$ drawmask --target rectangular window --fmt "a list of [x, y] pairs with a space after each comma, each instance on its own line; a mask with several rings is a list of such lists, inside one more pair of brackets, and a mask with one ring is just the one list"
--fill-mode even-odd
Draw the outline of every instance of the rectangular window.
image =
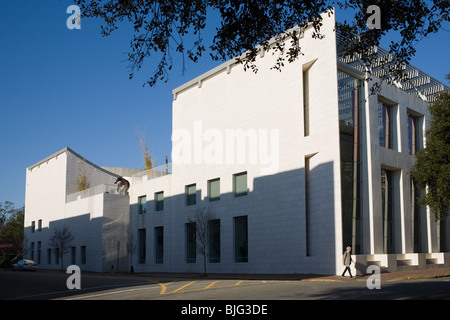
[[208, 183], [208, 197], [210, 202], [216, 201], [220, 200], [220, 180], [219, 178], [217, 179], [209, 180]]
[[51, 248], [48, 248], [47, 251], [47, 264], [51, 265], [49, 264], [51, 264], [51, 259], [52, 261], [51, 257], [52, 251], [51, 253]]
[[38, 241], [37, 246], [37, 264], [41, 264], [41, 241]]
[[76, 247], [71, 247], [71, 264], [74, 264], [72, 265], [76, 264]]
[[42, 219], [39, 219], [38, 222], [38, 229], [37, 229], [39, 232], [42, 231]]
[[410, 179], [411, 203], [411, 208], [412, 230], [412, 234], [414, 246], [413, 253], [418, 253], [422, 252], [421, 244], [422, 240], [421, 233], [421, 207], [418, 201], [420, 197], [420, 191], [417, 187], [413, 179]]
[[155, 193], [155, 211], [163, 211], [164, 209], [164, 192], [163, 191]]
[[310, 82], [311, 69], [314, 64], [316, 60], [307, 63], [302, 66], [303, 98], [303, 116], [304, 134], [305, 138], [310, 135], [310, 97], [312, 96], [310, 90], [310, 86], [311, 80]]
[[381, 169], [381, 181], [382, 203], [382, 209], [383, 231], [383, 252], [386, 254], [394, 253], [395, 250], [394, 245], [394, 219], [393, 196], [393, 172], [385, 169]]
[[146, 229], [139, 229], [138, 232], [138, 262], [139, 264], [143, 264], [146, 263]]
[[362, 127], [364, 123], [361, 110], [365, 100], [365, 81], [359, 79], [342, 71], [338, 71], [339, 129], [340, 165], [341, 211], [342, 235], [343, 252], [347, 246], [351, 246], [353, 254], [358, 254], [362, 253], [361, 202], [361, 141]]
[[209, 226], [208, 224], [209, 230], [209, 262], [212, 263], [220, 263], [220, 219], [209, 220]]
[[409, 114], [408, 115], [408, 120], [407, 124], [408, 130], [408, 152], [411, 156], [412, 155], [416, 154], [418, 150], [417, 147], [417, 122], [415, 117]]
[[138, 198], [139, 214], [146, 214], [146, 209], [147, 205], [146, 204], [146, 196], [141, 196]]
[[310, 182], [310, 160], [312, 156], [305, 156], [305, 218], [306, 230], [305, 234], [306, 246], [306, 256], [310, 256], [311, 254], [311, 250], [310, 246], [311, 242], [310, 239], [310, 228], [311, 230], [310, 221], [310, 215], [311, 211], [310, 206], [311, 193]]
[[248, 262], [248, 229], [247, 216], [242, 216], [240, 217], [234, 217], [234, 254], [235, 262]]
[[55, 248], [55, 253], [54, 251], [55, 257], [55, 264], [59, 264], [60, 263], [59, 259], [60, 261], [60, 250], [59, 248]]
[[233, 175], [233, 183], [234, 193], [235, 197], [246, 196], [247, 194], [247, 172], [237, 174]]
[[195, 221], [190, 223], [186, 223], [186, 262], [189, 263], [196, 263], [196, 225]]
[[380, 146], [392, 149], [392, 131], [391, 108], [382, 102], [378, 101], [378, 118], [379, 138], [379, 142]]
[[307, 70], [303, 70], [303, 101], [304, 131], [304, 135], [305, 137], [309, 136], [310, 132], [309, 131], [309, 69], [305, 69]]
[[87, 255], [86, 252], [87, 254], [86, 250], [86, 246], [81, 246], [81, 264], [86, 264], [86, 257]]
[[31, 232], [34, 233], [35, 231], [35, 221], [32, 221], [31, 226]]
[[34, 258], [35, 244], [34, 242], [31, 242], [30, 246], [31, 250], [31, 260], [32, 260], [36, 259]]
[[417, 152], [423, 148], [423, 132], [421, 128], [423, 124], [423, 115], [416, 113], [412, 111], [408, 110], [408, 118], [407, 122], [408, 134], [408, 153], [411, 155], [417, 154]]
[[164, 227], [160, 226], [161, 227], [155, 227], [155, 263], [158, 264], [163, 264], [164, 258]]
[[196, 184], [192, 184], [185, 187], [186, 201], [186, 205], [188, 206], [195, 205], [196, 203]]

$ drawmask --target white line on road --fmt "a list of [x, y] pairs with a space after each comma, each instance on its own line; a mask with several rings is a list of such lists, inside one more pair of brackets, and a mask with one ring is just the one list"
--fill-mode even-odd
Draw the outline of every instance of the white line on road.
[[159, 287], [153, 286], [147, 286], [145, 287], [135, 288], [131, 289], [121, 290], [103, 293], [86, 295], [73, 297], [71, 298], [66, 298], [63, 300], [73, 300], [90, 299], [96, 297], [104, 296], [108, 295], [112, 295], [121, 293], [137, 291], [144, 290], [155, 289], [159, 289]]

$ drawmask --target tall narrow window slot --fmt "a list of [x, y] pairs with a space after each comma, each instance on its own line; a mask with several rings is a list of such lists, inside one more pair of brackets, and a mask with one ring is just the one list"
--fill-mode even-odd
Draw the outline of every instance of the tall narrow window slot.
[[138, 232], [138, 262], [139, 264], [143, 264], [146, 263], [146, 229], [139, 229]]
[[248, 262], [248, 229], [247, 216], [243, 216], [239, 217], [234, 217], [234, 250], [235, 262]]
[[361, 177], [361, 161], [360, 152], [361, 130], [361, 118], [360, 106], [364, 98], [364, 81], [356, 78], [342, 71], [338, 71], [339, 126], [340, 136], [341, 187], [342, 219], [342, 242], [344, 251], [346, 246], [351, 246], [354, 254], [362, 253], [361, 211]]
[[220, 219], [217, 219], [209, 221], [209, 262], [212, 263], [220, 263]]
[[195, 221], [190, 223], [186, 223], [186, 262], [189, 263], [195, 263], [196, 261], [196, 225]]
[[160, 226], [161, 227], [155, 227], [155, 263], [158, 264], [163, 264], [164, 258], [164, 227]]
[[311, 251], [310, 244], [311, 246], [310, 235], [311, 237], [310, 230], [311, 229], [310, 222], [310, 200], [311, 196], [310, 179], [310, 160], [312, 156], [305, 156], [305, 225], [306, 233], [305, 231], [306, 249], [306, 256], [311, 256]]
[[393, 175], [392, 171], [381, 169], [381, 182], [382, 204], [383, 235], [383, 252], [386, 254], [395, 253], [394, 232], [394, 219], [393, 196]]
[[312, 66], [315, 62], [316, 60], [313, 61], [305, 64], [304, 64], [302, 68], [303, 90], [303, 117], [304, 135], [305, 137], [310, 135], [310, 70]]

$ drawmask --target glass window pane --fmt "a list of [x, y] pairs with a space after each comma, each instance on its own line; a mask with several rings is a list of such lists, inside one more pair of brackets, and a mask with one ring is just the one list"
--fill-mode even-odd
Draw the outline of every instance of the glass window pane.
[[139, 214], [145, 214], [146, 212], [146, 196], [142, 196], [138, 198], [139, 212]]
[[193, 221], [192, 223], [187, 223], [186, 226], [186, 262], [189, 263], [196, 263], [196, 225]]
[[243, 196], [247, 195], [247, 172], [243, 172], [245, 173], [242, 173], [234, 175], [234, 185], [235, 195], [236, 197]]
[[209, 182], [208, 189], [209, 197], [209, 201], [215, 201], [220, 200], [220, 179], [216, 179], [208, 181]]
[[164, 227], [155, 227], [155, 263], [158, 264], [163, 264], [164, 258]]
[[234, 217], [234, 241], [235, 249], [234, 247], [235, 262], [248, 262], [248, 231], [247, 216], [240, 217]]
[[186, 191], [185, 189], [186, 195], [186, 205], [188, 206], [197, 204], [196, 203], [196, 185], [194, 184], [192, 185], [186, 186]]
[[164, 192], [159, 192], [155, 193], [155, 211], [160, 211], [164, 210]]

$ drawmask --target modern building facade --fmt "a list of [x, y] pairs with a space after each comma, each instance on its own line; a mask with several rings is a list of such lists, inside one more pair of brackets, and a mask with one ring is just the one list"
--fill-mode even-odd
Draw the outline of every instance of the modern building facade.
[[[109, 271], [112, 264], [117, 269], [124, 271], [128, 270], [129, 261], [126, 246], [128, 239], [129, 211], [129, 196], [117, 194], [117, 188], [114, 183], [118, 176], [88, 161], [69, 148], [64, 149], [27, 168], [26, 183], [24, 246], [24, 256], [34, 260], [40, 268], [51, 269], [58, 269], [75, 264], [80, 266], [81, 270], [102, 272]], [[58, 245], [65, 240], [70, 233], [74, 239], [63, 249], [59, 246], [55, 247], [50, 240], [57, 232], [61, 232], [66, 228], [65, 236], [59, 238]], [[92, 187], [79, 193], [77, 181], [84, 172], [88, 178], [89, 183]], [[61, 250], [68, 250], [63, 256]]]
[[[326, 36], [319, 41], [311, 37], [312, 30], [307, 28], [300, 41], [304, 55], [278, 72], [269, 69], [276, 63], [277, 53], [262, 52], [257, 59], [258, 73], [246, 71], [233, 59], [173, 90], [172, 164], [142, 173], [106, 170], [89, 163], [91, 186], [110, 185], [118, 175], [128, 177], [131, 184], [129, 195], [117, 195], [103, 190], [81, 199], [69, 197], [82, 159], [69, 148], [27, 169], [27, 192], [25, 228], [32, 250], [28, 255], [41, 257], [40, 263], [47, 267], [42, 258], [45, 249], [49, 256], [52, 251], [32, 226], [41, 219], [50, 235], [53, 221], [74, 225], [79, 253], [82, 261], [85, 252], [86, 269], [103, 272], [118, 260], [120, 266], [132, 264], [136, 272], [204, 272], [203, 255], [197, 250], [201, 240], [198, 233], [202, 219], [192, 219], [197, 215], [207, 220], [206, 261], [208, 273], [295, 273], [338, 274], [342, 272], [342, 255], [346, 246], [352, 246], [359, 272], [364, 273], [368, 265], [375, 264], [391, 272], [406, 267], [424, 268], [450, 264], [448, 236], [450, 223], [435, 221], [429, 209], [418, 204], [417, 199], [420, 194], [409, 174], [416, 152], [426, 145], [425, 135], [430, 119], [428, 107], [438, 93], [449, 89], [411, 66], [411, 80], [404, 83], [382, 84], [379, 93], [371, 94], [369, 89], [377, 79], [368, 81], [364, 68], [357, 59], [340, 56], [339, 44], [342, 40], [334, 31], [334, 17], [325, 15], [321, 31]], [[87, 221], [98, 220], [91, 229], [86, 229]], [[389, 54], [378, 48], [377, 55]], [[381, 64], [379, 72], [386, 72]]]

